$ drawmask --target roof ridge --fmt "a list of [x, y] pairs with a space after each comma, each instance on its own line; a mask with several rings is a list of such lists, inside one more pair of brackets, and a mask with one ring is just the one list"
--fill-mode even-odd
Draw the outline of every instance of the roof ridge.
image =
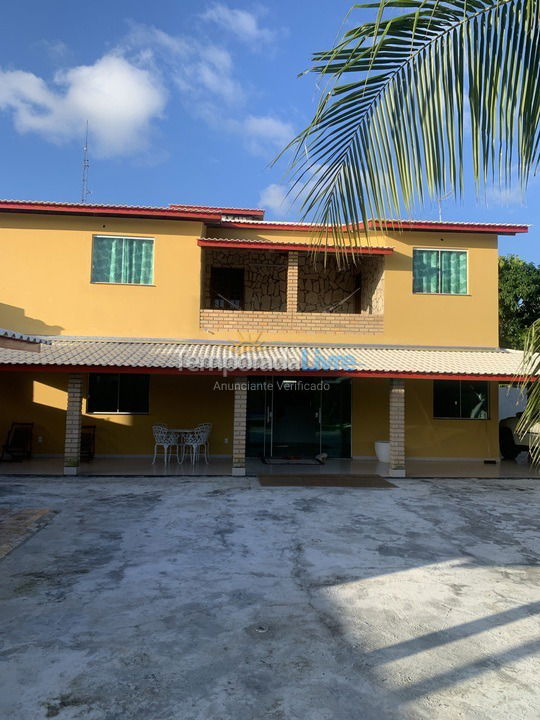
[[[402, 351], [451, 352], [518, 353], [523, 352], [515, 349], [498, 347], [406, 345], [401, 344], [393, 345], [376, 344], [296, 342], [264, 341], [256, 343], [257, 347], [300, 348], [349, 349], [389, 351], [396, 350]], [[236, 346], [243, 343], [249, 345], [250, 341], [227, 339], [222, 340], [216, 339], [211, 340], [192, 338], [155, 338], [103, 336], [56, 336], [36, 336], [56, 343], [61, 342], [107, 343], [124, 344], [160, 344], [183, 345], [222, 346]]]

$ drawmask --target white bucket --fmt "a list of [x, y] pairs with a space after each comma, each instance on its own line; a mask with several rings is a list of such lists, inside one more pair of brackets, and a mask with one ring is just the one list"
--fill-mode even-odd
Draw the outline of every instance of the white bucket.
[[390, 463], [390, 445], [389, 441], [375, 441], [374, 445], [375, 447], [375, 453], [377, 458], [379, 462], [386, 463]]

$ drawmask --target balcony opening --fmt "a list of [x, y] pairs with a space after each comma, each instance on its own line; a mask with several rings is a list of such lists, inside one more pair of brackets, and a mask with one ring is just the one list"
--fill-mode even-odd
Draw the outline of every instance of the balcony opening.
[[309, 254], [301, 254], [299, 258], [298, 302], [298, 312], [304, 313], [368, 314], [383, 315], [383, 286], [384, 256], [360, 257], [355, 266], [350, 264], [340, 268], [334, 256], [327, 256], [325, 265], [323, 259]]
[[283, 252], [212, 248], [204, 248], [202, 254], [202, 309], [286, 312], [287, 282], [287, 253]]
[[210, 300], [212, 309], [240, 310], [244, 309], [245, 279], [245, 272], [244, 268], [228, 268], [212, 266], [210, 274]]

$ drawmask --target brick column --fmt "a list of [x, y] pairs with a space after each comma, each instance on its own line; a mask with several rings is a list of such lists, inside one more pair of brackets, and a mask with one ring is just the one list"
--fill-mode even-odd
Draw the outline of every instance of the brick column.
[[392, 477], [405, 477], [405, 387], [403, 379], [392, 379], [390, 388], [389, 427], [390, 453], [390, 462], [389, 475]]
[[235, 385], [234, 394], [233, 436], [232, 476], [245, 476], [246, 472], [245, 464], [246, 430], [247, 396], [247, 377], [236, 377], [234, 380]]
[[81, 414], [82, 392], [83, 376], [80, 374], [69, 374], [65, 434], [64, 463], [64, 475], [77, 475], [79, 470], [80, 456], [81, 428]]
[[287, 279], [287, 313], [296, 313], [298, 308], [298, 251], [289, 251], [288, 254]]

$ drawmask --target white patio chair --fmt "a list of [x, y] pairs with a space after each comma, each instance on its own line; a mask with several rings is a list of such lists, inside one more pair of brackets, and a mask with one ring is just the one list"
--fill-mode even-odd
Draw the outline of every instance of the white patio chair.
[[[209, 454], [209, 438], [213, 426], [212, 423], [202, 423], [198, 425], [197, 425], [195, 429], [196, 430], [203, 430], [207, 433], [206, 446], [206, 457], [208, 458]], [[208, 459], [207, 459], [207, 463], [208, 463]]]
[[191, 464], [194, 465], [199, 459], [202, 450], [203, 454], [204, 452], [205, 462], [208, 463], [207, 447], [209, 431], [202, 429], [194, 429], [192, 432], [183, 433], [182, 448], [182, 457], [181, 462], [183, 462], [186, 452], [191, 455]]
[[164, 464], [167, 465], [168, 461], [169, 450], [176, 446], [176, 456], [178, 462], [178, 456], [179, 434], [169, 430], [166, 425], [161, 424], [152, 426], [154, 440], [154, 454], [152, 464], [155, 464], [159, 448], [163, 447]]

